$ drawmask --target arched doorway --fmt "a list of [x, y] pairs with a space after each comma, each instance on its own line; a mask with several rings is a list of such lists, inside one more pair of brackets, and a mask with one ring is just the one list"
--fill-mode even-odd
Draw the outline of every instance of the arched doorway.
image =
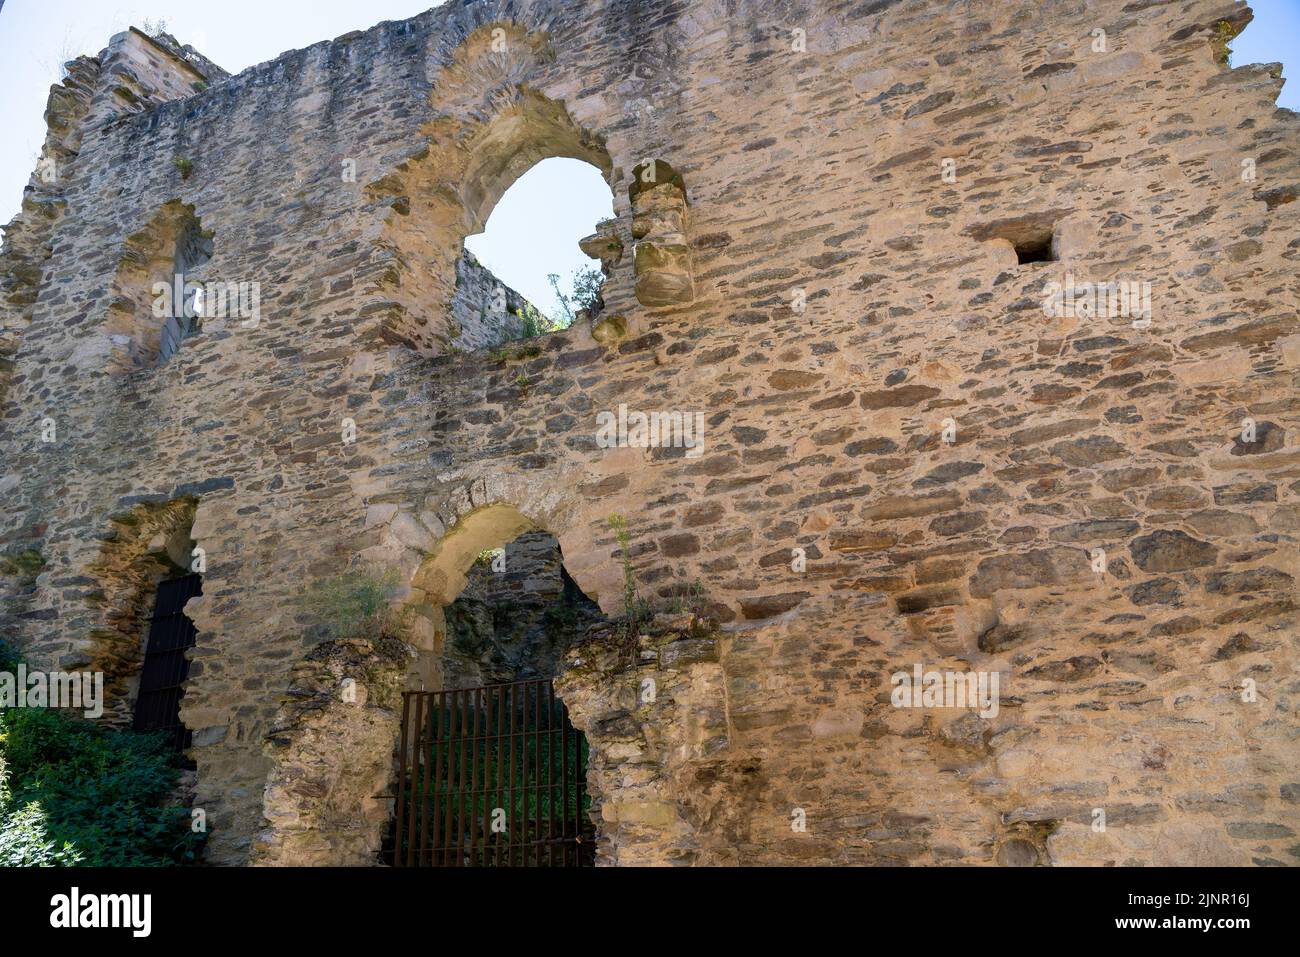
[[[436, 599], [457, 590], [455, 599], [441, 608], [432, 672], [435, 690], [409, 690], [404, 694], [393, 823], [385, 851], [396, 866], [589, 866], [594, 863], [597, 834], [585, 781], [590, 748], [584, 734], [573, 726], [552, 681], [565, 667], [565, 654], [607, 619], [565, 570], [559, 541], [529, 524], [513, 508], [498, 505], [474, 514], [444, 543], [451, 546], [418, 577]], [[473, 550], [489, 536], [508, 537], [505, 545]]]

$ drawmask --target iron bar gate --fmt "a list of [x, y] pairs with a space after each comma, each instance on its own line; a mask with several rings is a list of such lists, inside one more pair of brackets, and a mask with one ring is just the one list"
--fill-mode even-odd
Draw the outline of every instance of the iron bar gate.
[[196, 643], [196, 628], [182, 610], [188, 600], [202, 593], [200, 574], [193, 574], [160, 582], [148, 631], [147, 643], [134, 713], [134, 729], [138, 731], [163, 731], [174, 750], [183, 751], [191, 745], [191, 734], [181, 721], [179, 713], [180, 703], [189, 669], [185, 652]]
[[586, 777], [587, 743], [572, 725], [549, 679], [536, 679], [476, 688], [404, 694], [393, 863], [398, 866], [590, 866], [594, 861], [594, 830], [587, 813]]

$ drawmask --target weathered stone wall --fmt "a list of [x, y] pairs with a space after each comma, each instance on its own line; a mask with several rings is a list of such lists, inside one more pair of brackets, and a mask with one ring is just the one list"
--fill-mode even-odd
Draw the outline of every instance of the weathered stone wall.
[[[566, 699], [593, 746], [604, 861], [623, 863], [1295, 863], [1297, 851], [1296, 580], [1300, 506], [1294, 426], [1300, 345], [1299, 119], [1275, 107], [1277, 66], [1226, 68], [1215, 38], [1249, 16], [1232, 2], [883, 3], [452, 3], [422, 15], [291, 53], [187, 97], [86, 130], [24, 325], [4, 408], [4, 548], [38, 548], [46, 563], [33, 590], [16, 590], [3, 619], [37, 662], [86, 661], [95, 656], [104, 535], [137, 505], [196, 499], [192, 537], [208, 554], [203, 596], [188, 607], [200, 630], [184, 705], [215, 862], [269, 861], [354, 860], [375, 846], [377, 811], [347, 804], [364, 835], [320, 842], [280, 797], [301, 753], [326, 777], [388, 716], [358, 716], [356, 733], [295, 750], [272, 733], [315, 642], [296, 594], [357, 559], [400, 569], [418, 672], [428, 675], [474, 555], [537, 528], [557, 537], [574, 580], [609, 613], [621, 611], [624, 577], [610, 514], [626, 518], [631, 568], [642, 595], [667, 606], [698, 584], [708, 633], [621, 651], [566, 680]], [[462, 244], [517, 175], [551, 154], [587, 159], [607, 174], [624, 255], [610, 268], [599, 342], [584, 325], [514, 350], [457, 355], [451, 303]], [[208, 274], [263, 283], [261, 323], [209, 320], [163, 367], [113, 375], [105, 323], [126, 242], [173, 199], [191, 206], [214, 239]], [[1000, 675], [998, 714], [892, 707], [890, 676], [915, 666]], [[595, 416], [618, 408], [703, 415], [703, 449], [600, 447]], [[1045, 286], [1073, 282], [1150, 281], [1153, 319], [1044, 314]], [[686, 199], [633, 210], [634, 169], [679, 174]], [[1055, 261], [1019, 263], [1015, 244], [1054, 248]], [[681, 302], [641, 305], [645, 290], [671, 291]], [[381, 774], [376, 732], [362, 777]], [[58, 441], [40, 442], [45, 417], [58, 422]], [[651, 674], [660, 688], [652, 703], [637, 696]]]
[[463, 351], [499, 346], [508, 341], [520, 338], [523, 333], [522, 310], [533, 305], [514, 290], [506, 286], [489, 270], [480, 264], [474, 256], [466, 250], [457, 262], [456, 285], [450, 311], [459, 331], [453, 342], [453, 348]]
[[598, 607], [572, 585], [566, 586], [558, 541], [544, 532], [527, 532], [501, 549], [481, 555], [469, 572], [468, 583], [454, 603], [445, 609], [446, 637], [439, 660], [442, 688], [464, 688], [558, 675], [565, 653], [602, 616]]
[[47, 134], [38, 163], [25, 189], [21, 211], [6, 228], [3, 253], [0, 257], [0, 403], [3, 399], [22, 331], [30, 321], [52, 246], [53, 231], [67, 209], [65, 194], [77, 172], [76, 162], [83, 136], [122, 116], [147, 111], [163, 102], [187, 95], [229, 75], [224, 71], [167, 34], [151, 37], [134, 28], [113, 37], [107, 48], [96, 57], [81, 56], [65, 65], [63, 81], [51, 88], [45, 115]]

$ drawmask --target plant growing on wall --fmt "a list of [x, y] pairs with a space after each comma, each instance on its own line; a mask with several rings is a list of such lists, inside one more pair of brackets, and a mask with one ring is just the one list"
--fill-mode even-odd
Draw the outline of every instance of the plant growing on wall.
[[624, 620], [625, 634], [633, 636], [639, 633], [641, 626], [651, 618], [653, 613], [649, 602], [640, 596], [631, 564], [630, 555], [630, 540], [625, 519], [621, 514], [613, 513], [607, 520], [609, 526], [614, 533], [620, 549], [624, 589]]
[[560, 275], [552, 273], [547, 277], [557, 299], [560, 303], [565, 315], [558, 327], [566, 328], [576, 320], [579, 313], [586, 310], [589, 315], [594, 313], [600, 301], [600, 294], [605, 277], [599, 269], [592, 267], [581, 267], [572, 274], [570, 294], [566, 295], [560, 289]]
[[520, 338], [531, 338], [555, 331], [560, 327], [549, 317], [540, 312], [537, 308], [530, 303], [524, 303], [518, 315], [521, 322], [521, 333]]
[[[503, 331], [502, 346], [507, 343], [534, 338], [556, 331], [563, 327], [526, 301], [515, 315], [521, 321], [517, 332], [508, 328]], [[519, 358], [540, 354], [540, 349], [529, 347], [514, 356], [509, 356], [505, 348], [499, 348], [493, 352], [494, 360], [503, 361], [509, 358]]]
[[1215, 27], [1215, 34], [1211, 41], [1216, 62], [1226, 66], [1231, 66], [1231, 59], [1232, 51], [1229, 43], [1241, 32], [1241, 28], [1226, 20], [1219, 20]]
[[302, 600], [303, 607], [318, 621], [330, 639], [395, 637], [402, 629], [404, 615], [392, 606], [400, 588], [400, 577], [396, 569], [382, 569], [363, 567], [350, 569], [337, 576], [319, 581], [310, 588]]
[[673, 603], [673, 611], [679, 613], [688, 613], [699, 616], [704, 612], [705, 600], [702, 582], [697, 578], [683, 588], [676, 596]]

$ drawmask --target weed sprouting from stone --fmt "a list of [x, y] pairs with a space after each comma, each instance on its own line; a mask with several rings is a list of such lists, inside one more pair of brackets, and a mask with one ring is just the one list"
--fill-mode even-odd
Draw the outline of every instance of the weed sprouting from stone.
[[1211, 41], [1216, 62], [1230, 67], [1232, 51], [1229, 44], [1242, 30], [1227, 20], [1220, 20], [1216, 25], [1216, 32]]
[[302, 603], [330, 639], [378, 638], [395, 636], [402, 631], [404, 615], [392, 607], [400, 586], [400, 578], [396, 569], [367, 568], [350, 569], [339, 575], [318, 582], [303, 596]]
[[601, 302], [601, 288], [605, 279], [601, 270], [591, 267], [584, 267], [574, 271], [571, 283], [571, 292], [568, 296], [560, 290], [560, 276], [554, 273], [548, 274], [547, 278], [565, 314], [564, 318], [559, 324], [559, 328], [566, 328], [576, 321], [580, 313], [585, 313], [590, 316], [596, 313]]
[[679, 614], [689, 613], [697, 616], [702, 613], [704, 604], [704, 595], [702, 583], [697, 577], [683, 590], [677, 594], [673, 600], [671, 608], [674, 613]]
[[625, 612], [619, 627], [625, 637], [631, 638], [639, 634], [641, 627], [652, 618], [652, 610], [648, 601], [640, 596], [631, 564], [630, 553], [630, 540], [624, 516], [616, 513], [608, 517], [607, 522], [619, 545], [623, 575], [624, 605]]

